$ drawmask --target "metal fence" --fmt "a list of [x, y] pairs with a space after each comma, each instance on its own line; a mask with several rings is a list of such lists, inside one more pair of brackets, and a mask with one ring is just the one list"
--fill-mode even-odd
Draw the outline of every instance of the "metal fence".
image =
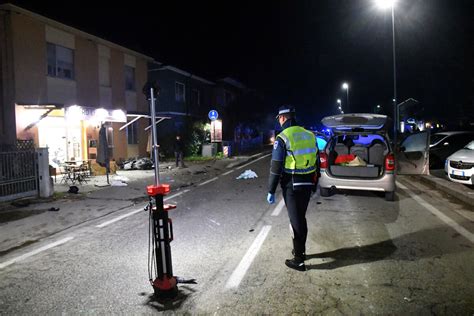
[[20, 141], [15, 148], [2, 148], [0, 155], [0, 201], [10, 200], [23, 197], [34, 196], [38, 194], [37, 156], [33, 146], [28, 142]]

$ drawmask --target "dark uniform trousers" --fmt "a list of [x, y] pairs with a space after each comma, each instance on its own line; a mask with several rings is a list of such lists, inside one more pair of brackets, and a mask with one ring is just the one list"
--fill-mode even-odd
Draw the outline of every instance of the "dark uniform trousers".
[[281, 184], [283, 196], [287, 209], [293, 232], [293, 247], [296, 257], [302, 258], [305, 253], [305, 247], [308, 231], [306, 217], [305, 217], [311, 194], [311, 186], [303, 186], [294, 190], [291, 180], [288, 184]]

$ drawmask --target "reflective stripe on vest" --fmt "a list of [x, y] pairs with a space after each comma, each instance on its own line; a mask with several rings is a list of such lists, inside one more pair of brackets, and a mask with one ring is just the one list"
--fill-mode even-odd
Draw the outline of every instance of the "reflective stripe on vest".
[[[306, 174], [310, 173], [315, 172], [316, 168], [317, 167], [313, 166], [308, 168], [303, 169], [299, 169], [297, 170], [299, 171], [294, 173], [302, 174]], [[283, 168], [286, 173], [293, 173], [294, 170], [292, 169]]]
[[294, 155], [294, 156], [307, 154], [316, 153], [317, 151], [317, 149], [315, 148], [304, 148], [306, 149], [302, 149], [293, 151], [287, 151], [287, 155]]
[[308, 174], [314, 172], [316, 169], [316, 158], [318, 150], [316, 146], [316, 139], [313, 133], [308, 131], [301, 127], [297, 126], [293, 126], [284, 130], [278, 135], [285, 144], [287, 152], [285, 160], [284, 170], [286, 173], [297, 174]]
[[286, 150], [288, 155], [288, 151], [291, 150], [291, 144], [289, 140], [286, 135], [282, 134], [284, 133], [282, 132], [277, 136], [280, 137], [282, 139], [285, 144]]

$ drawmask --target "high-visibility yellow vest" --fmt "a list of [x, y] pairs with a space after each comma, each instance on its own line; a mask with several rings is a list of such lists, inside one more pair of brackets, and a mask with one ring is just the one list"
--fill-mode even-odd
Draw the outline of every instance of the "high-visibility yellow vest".
[[316, 144], [316, 139], [314, 134], [299, 126], [292, 126], [285, 129], [277, 136], [285, 143], [286, 150], [287, 152], [285, 160], [284, 171], [291, 174], [309, 174], [316, 171], [316, 162], [318, 151]]

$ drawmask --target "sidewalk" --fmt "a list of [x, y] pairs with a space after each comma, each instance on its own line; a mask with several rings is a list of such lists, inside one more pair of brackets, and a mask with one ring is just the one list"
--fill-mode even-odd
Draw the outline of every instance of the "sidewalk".
[[474, 186], [470, 186], [450, 181], [446, 176], [443, 169], [437, 170], [430, 170], [431, 175], [414, 176], [410, 176], [415, 180], [419, 180], [419, 181], [447, 194], [452, 197], [461, 201], [471, 206], [474, 206]]
[[[15, 206], [10, 203], [0, 204], [0, 228], [1, 232], [0, 247], [0, 257], [15, 250], [37, 242], [51, 235], [124, 209], [133, 207], [137, 209], [144, 207], [148, 201], [146, 186], [154, 183], [154, 170], [118, 170], [116, 175], [109, 175], [110, 183], [126, 184], [126, 186], [106, 186], [106, 176], [94, 176], [84, 185], [75, 184], [79, 189], [78, 194], [68, 193], [69, 185], [59, 183], [59, 176], [55, 185], [55, 193], [53, 197], [45, 199], [31, 199], [22, 206]], [[196, 162], [185, 162], [187, 168], [176, 168], [172, 162], [160, 163], [160, 182], [170, 184], [172, 192], [177, 192], [217, 176], [233, 168], [246, 163], [269, 152], [265, 151], [251, 156], [244, 156]]]

